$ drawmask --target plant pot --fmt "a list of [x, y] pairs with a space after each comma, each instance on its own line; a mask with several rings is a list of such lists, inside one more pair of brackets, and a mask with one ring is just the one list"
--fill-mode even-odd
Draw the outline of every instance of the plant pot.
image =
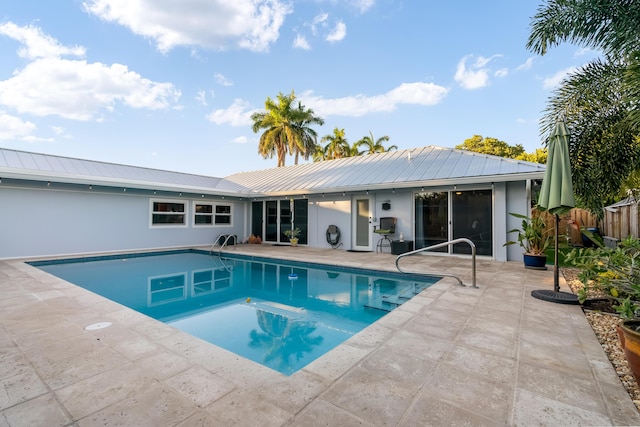
[[617, 330], [620, 341], [630, 368], [637, 382], [640, 383], [640, 332], [636, 331], [640, 328], [640, 320], [626, 320], [617, 326]]
[[299, 239], [297, 238], [290, 238], [289, 241], [290, 239], [291, 246], [297, 246], [298, 244]]
[[524, 254], [524, 262], [525, 268], [532, 269], [543, 270], [547, 269], [546, 265], [547, 255], [536, 255]]

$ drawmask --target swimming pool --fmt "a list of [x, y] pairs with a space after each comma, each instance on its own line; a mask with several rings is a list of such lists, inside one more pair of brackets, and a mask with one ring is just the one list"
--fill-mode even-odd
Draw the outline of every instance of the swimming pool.
[[290, 375], [355, 334], [439, 279], [433, 277], [382, 272], [233, 255], [218, 257], [199, 251], [181, 251], [173, 253], [139, 254], [116, 257], [40, 262], [30, 263], [47, 272], [242, 356], [285, 374]]

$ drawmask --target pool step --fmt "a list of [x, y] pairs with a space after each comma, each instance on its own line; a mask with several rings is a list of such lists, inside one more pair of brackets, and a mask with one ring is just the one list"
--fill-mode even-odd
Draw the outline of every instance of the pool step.
[[368, 304], [364, 304], [365, 307], [389, 312], [409, 300], [414, 296], [418, 294], [429, 285], [415, 283], [414, 284], [405, 286], [395, 294], [383, 294], [378, 297], [371, 299]]

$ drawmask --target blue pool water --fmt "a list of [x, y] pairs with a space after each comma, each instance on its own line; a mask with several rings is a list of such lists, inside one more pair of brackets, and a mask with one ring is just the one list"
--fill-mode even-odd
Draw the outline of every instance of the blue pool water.
[[426, 277], [336, 267], [240, 256], [218, 258], [199, 251], [187, 251], [179, 253], [149, 255], [124, 258], [70, 260], [31, 263], [39, 268], [61, 278], [249, 359], [288, 375], [292, 374], [383, 316], [389, 311], [439, 279]]

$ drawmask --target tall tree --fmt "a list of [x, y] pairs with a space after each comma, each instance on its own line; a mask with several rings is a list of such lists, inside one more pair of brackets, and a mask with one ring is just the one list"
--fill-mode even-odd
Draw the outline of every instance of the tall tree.
[[510, 158], [516, 158], [526, 152], [521, 144], [511, 146], [505, 142], [492, 137], [483, 137], [480, 135], [474, 135], [474, 136], [465, 140], [462, 144], [455, 146], [456, 149], [461, 149], [480, 153], [493, 155]]
[[371, 154], [384, 152], [396, 150], [398, 148], [396, 145], [392, 145], [386, 148], [385, 149], [384, 143], [389, 141], [389, 136], [383, 136], [376, 140], [370, 130], [370, 135], [362, 138], [354, 144], [357, 147], [365, 146], [367, 148], [363, 151], [360, 151], [359, 154]]
[[299, 102], [297, 108], [293, 107], [296, 98], [293, 90], [288, 96], [280, 92], [275, 102], [269, 96], [265, 102], [265, 111], [252, 114], [251, 118], [253, 122], [252, 129], [254, 134], [263, 129], [265, 130], [260, 137], [258, 151], [264, 158], [272, 158], [275, 154], [278, 159], [277, 167], [285, 166], [285, 159], [287, 154], [296, 155], [296, 164], [300, 153], [306, 159], [313, 154], [317, 135], [310, 125], [315, 124], [323, 125], [323, 120], [315, 115], [312, 109], [305, 109]]
[[327, 144], [324, 148], [324, 160], [329, 160], [342, 158], [350, 156], [350, 147], [345, 135], [345, 130], [335, 127], [332, 134], [322, 137], [321, 142], [327, 142]]
[[564, 42], [572, 43], [602, 51], [605, 59], [596, 59], [565, 79], [552, 96], [541, 120], [541, 134], [548, 135], [557, 120], [564, 120], [570, 131], [570, 154], [573, 171], [574, 191], [579, 204], [599, 216], [603, 215], [602, 207], [614, 198], [627, 178], [640, 164], [640, 116], [638, 109], [640, 98], [640, 2], [628, 0], [549, 0], [542, 5], [533, 19], [527, 47], [542, 56], [552, 47]]
[[294, 118], [293, 120], [296, 132], [299, 137], [289, 143], [289, 152], [295, 156], [295, 163], [297, 166], [300, 154], [306, 161], [314, 154], [317, 146], [317, 132], [309, 126], [314, 125], [323, 126], [324, 120], [316, 115], [312, 109], [306, 109], [299, 101], [297, 110], [294, 110]]

